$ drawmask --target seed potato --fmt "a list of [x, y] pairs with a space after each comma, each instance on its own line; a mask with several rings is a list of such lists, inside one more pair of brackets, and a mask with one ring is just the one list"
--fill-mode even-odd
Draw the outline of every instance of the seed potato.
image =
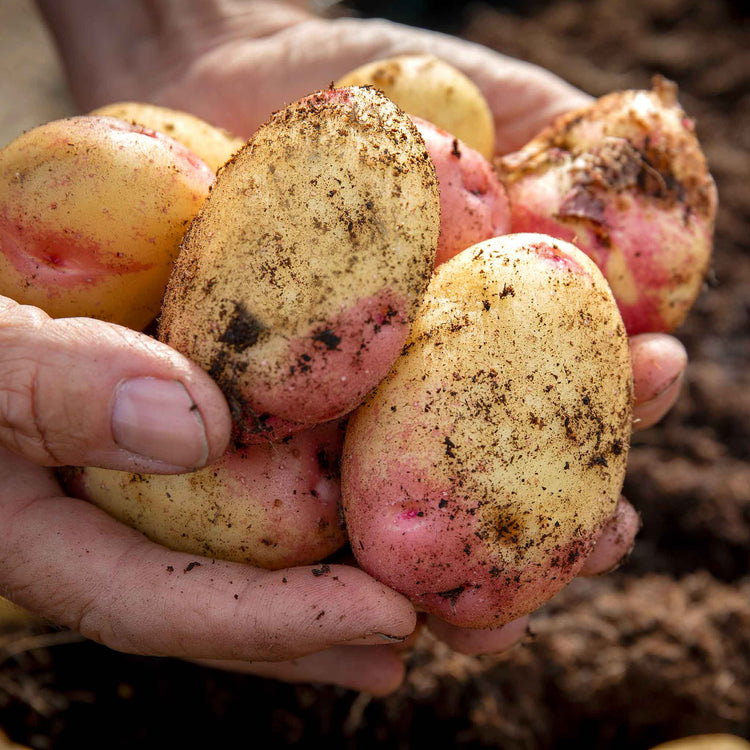
[[490, 108], [478, 87], [466, 76], [451, 65], [431, 55], [415, 54], [400, 56], [369, 63], [350, 72], [337, 82], [337, 86], [358, 86], [371, 85], [382, 91], [407, 113], [424, 119], [447, 131], [489, 159], [493, 158], [495, 147], [495, 134], [494, 121]]
[[501, 236], [468, 248], [437, 269], [403, 352], [386, 379], [349, 420], [342, 459], [342, 499], [352, 549], [364, 570], [409, 597], [417, 606], [461, 627], [495, 627], [535, 610], [571, 580], [583, 564], [600, 527], [614, 512], [624, 476], [631, 421], [631, 369], [625, 329], [608, 285], [594, 263], [574, 246], [539, 234]]
[[364, 87], [317, 92], [275, 114], [218, 174], [216, 185], [186, 236], [165, 297], [159, 333], [161, 339], [203, 366], [223, 388], [235, 415], [235, 440], [241, 443], [282, 437], [298, 427], [334, 419], [352, 410], [385, 375], [400, 351], [433, 267], [439, 229], [439, 196], [435, 171], [413, 122], [381, 93]]

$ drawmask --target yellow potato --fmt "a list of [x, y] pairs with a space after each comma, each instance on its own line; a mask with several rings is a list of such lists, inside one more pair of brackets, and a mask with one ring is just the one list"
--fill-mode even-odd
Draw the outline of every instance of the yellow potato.
[[37, 619], [35, 615], [0, 596], [0, 629], [5, 627], [14, 626], [26, 622], [30, 622]]
[[279, 422], [313, 425], [349, 413], [385, 375], [400, 351], [433, 268], [440, 223], [438, 182], [423, 140], [410, 118], [381, 93], [371, 88], [346, 88], [317, 92], [276, 113], [218, 175], [216, 184], [186, 236], [165, 297], [159, 332], [160, 339], [201, 365], [218, 381], [234, 411], [237, 440], [280, 439]]
[[513, 234], [478, 243], [440, 266], [432, 279], [404, 350], [385, 380], [349, 419], [342, 461], [342, 501], [351, 547], [362, 568], [424, 609], [455, 625], [480, 628], [499, 626], [539, 608], [577, 574], [589, 553], [599, 530], [615, 509], [624, 477], [631, 425], [631, 367], [626, 333], [609, 287], [594, 263], [573, 245], [538, 234]]
[[25, 304], [38, 306], [54, 317], [86, 316], [142, 329], [157, 316], [166, 284], [182, 235], [207, 196], [216, 175], [202, 161], [177, 141], [148, 129], [113, 118], [89, 116], [55, 121], [28, 131], [0, 151], [0, 294]]
[[173, 138], [184, 145], [199, 157], [215, 172], [229, 160], [244, 144], [244, 140], [193, 115], [185, 112], [151, 104], [136, 102], [119, 102], [109, 104], [95, 110], [91, 114], [118, 118], [151, 128]]
[[281, 444], [265, 444], [228, 452], [211, 466], [191, 473], [174, 475], [146, 475], [89, 467], [67, 471], [65, 478], [67, 489], [75, 496], [92, 502], [122, 522], [142, 532], [150, 539], [171, 549], [209, 557], [245, 563], [269, 569], [276, 569], [317, 562], [329, 556], [345, 543], [346, 535], [339, 517], [340, 486], [339, 467], [343, 426], [333, 422], [298, 434]]
[[350, 72], [337, 82], [336, 86], [371, 85], [381, 90], [402, 109], [409, 114], [422, 118], [447, 131], [490, 160], [494, 156], [495, 142], [494, 120], [488, 104], [478, 87], [466, 76], [448, 63], [429, 55], [406, 55], [369, 63]]

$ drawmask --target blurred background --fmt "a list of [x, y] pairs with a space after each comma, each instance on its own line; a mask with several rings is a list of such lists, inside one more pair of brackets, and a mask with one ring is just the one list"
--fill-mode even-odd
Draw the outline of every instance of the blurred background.
[[[605, 578], [577, 581], [533, 618], [534, 637], [504, 657], [471, 658], [455, 655], [425, 635], [409, 657], [409, 677], [401, 692], [380, 701], [335, 688], [294, 687], [212, 672], [177, 662], [119, 655], [90, 643], [69, 643], [35, 624], [7, 622], [0, 630], [0, 724], [14, 739], [35, 748], [165, 747], [274, 742], [279, 745], [350, 747], [487, 747], [535, 750], [570, 747], [638, 750], [683, 735], [720, 731], [750, 736], [750, 368], [749, 354], [750, 260], [748, 249], [750, 202], [750, 32], [740, 3], [687, 0], [536, 0], [478, 3], [399, 2], [320, 2], [316, 6], [328, 12], [379, 16], [455, 34], [546, 67], [595, 96], [617, 89], [646, 87], [657, 72], [679, 83], [681, 105], [693, 117], [719, 187], [720, 205], [713, 270], [695, 309], [678, 333], [692, 358], [679, 404], [662, 424], [634, 438], [625, 492], [642, 514], [644, 526], [628, 564]], [[4, 143], [35, 124], [76, 113], [48, 37], [29, 0], [0, 0], [0, 143]]]

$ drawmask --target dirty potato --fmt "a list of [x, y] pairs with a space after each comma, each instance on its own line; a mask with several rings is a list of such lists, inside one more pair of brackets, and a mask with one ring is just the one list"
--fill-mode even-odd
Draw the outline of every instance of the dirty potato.
[[692, 123], [678, 104], [676, 85], [656, 77], [652, 91], [622, 91], [604, 96], [585, 108], [563, 115], [523, 148], [499, 161], [497, 166], [510, 198], [512, 232], [543, 232], [574, 243], [597, 263], [613, 290], [629, 334], [674, 330], [682, 323], [700, 291], [709, 268], [717, 206], [717, 191]]
[[624, 477], [631, 421], [631, 370], [626, 332], [608, 285], [594, 263], [572, 245], [543, 235], [521, 234], [495, 238], [465, 250], [437, 269], [403, 353], [386, 379], [349, 420], [342, 461], [342, 499], [352, 549], [364, 570], [407, 596], [420, 608], [458, 626], [496, 627], [536, 609], [570, 581], [583, 564], [601, 527], [614, 511]]
[[298, 427], [330, 420], [351, 411], [386, 374], [401, 349], [433, 267], [439, 229], [439, 196], [435, 172], [419, 133], [410, 119], [382, 94], [368, 87], [319, 91], [276, 113], [219, 173], [216, 184], [186, 236], [166, 293], [159, 332], [160, 338], [204, 367], [223, 389], [235, 416], [235, 440], [241, 443], [282, 437]]

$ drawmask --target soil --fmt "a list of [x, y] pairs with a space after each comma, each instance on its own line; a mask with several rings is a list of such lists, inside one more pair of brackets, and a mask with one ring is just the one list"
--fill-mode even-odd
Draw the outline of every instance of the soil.
[[[745, 183], [750, 170], [750, 37], [738, 4], [692, 0], [566, 0], [467, 6], [463, 16], [431, 19], [454, 33], [551, 69], [596, 96], [620, 88], [648, 87], [652, 74], [660, 73], [679, 83], [682, 107], [694, 118], [720, 191], [714, 267], [708, 285], [679, 335], [692, 359], [679, 403], [663, 423], [635, 438], [624, 492], [643, 515], [643, 529], [629, 562], [607, 577], [576, 581], [533, 618], [533, 637], [503, 657], [464, 658], [424, 635], [408, 657], [409, 673], [403, 689], [383, 700], [335, 688], [286, 685], [205, 670], [189, 664], [117, 654], [91, 643], [65, 643], [65, 634], [27, 628], [0, 636], [0, 723], [12, 738], [33, 748], [255, 746], [266, 744], [350, 748], [426, 746], [534, 750], [568, 747], [640, 750], [675, 737], [715, 731], [750, 737], [750, 389], [749, 337], [750, 259], [748, 252], [750, 194]], [[390, 4], [401, 20], [424, 24], [426, 3]], [[38, 648], [7, 656], [21, 638], [36, 638]]]

